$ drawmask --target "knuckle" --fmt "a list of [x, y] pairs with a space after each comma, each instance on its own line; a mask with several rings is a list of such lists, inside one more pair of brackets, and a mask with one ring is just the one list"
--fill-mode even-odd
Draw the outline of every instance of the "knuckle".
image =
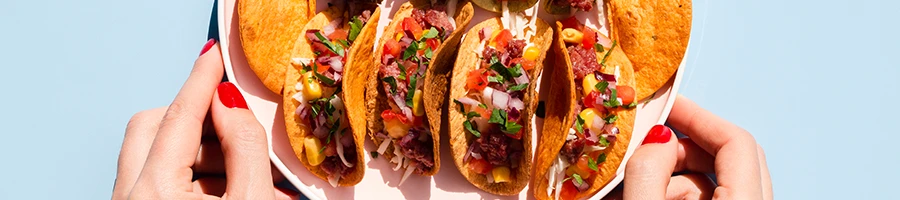
[[226, 141], [222, 143], [227, 143], [239, 146], [243, 148], [246, 147], [250, 148], [254, 147], [265, 146], [266, 140], [264, 129], [257, 123], [240, 123], [235, 125], [227, 136], [222, 139]]

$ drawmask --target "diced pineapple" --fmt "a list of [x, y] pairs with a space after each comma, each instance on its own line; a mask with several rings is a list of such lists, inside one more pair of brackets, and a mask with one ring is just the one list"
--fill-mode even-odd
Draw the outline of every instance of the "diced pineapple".
[[510, 182], [510, 170], [509, 168], [504, 166], [499, 166], [501, 167], [494, 167], [492, 170], [492, 175], [495, 183], [508, 182]]
[[320, 151], [322, 148], [322, 144], [319, 139], [312, 135], [305, 136], [304, 143], [307, 159], [310, 165], [314, 166], [318, 166], [320, 164], [324, 161], [325, 157]]
[[572, 174], [579, 174], [579, 176], [583, 179], [591, 178], [590, 177], [592, 174], [589, 172], [584, 171], [580, 169], [577, 165], [573, 165], [566, 168], [568, 169], [565, 170], [567, 178], [568, 177], [572, 177]]
[[584, 121], [583, 128], [586, 129], [590, 129], [592, 125], [594, 120], [599, 116], [600, 112], [595, 108], [587, 108], [582, 111], [579, 115]]
[[591, 92], [596, 90], [596, 86], [598, 82], [596, 78], [593, 74], [589, 74], [583, 77], [583, 86], [582, 90], [584, 95], [586, 96], [590, 94]]
[[310, 71], [303, 74], [301, 80], [299, 81], [302, 81], [304, 86], [303, 93], [304, 96], [307, 101], [321, 98], [322, 94], [322, 89], [318, 81], [316, 80], [312, 71]]
[[405, 35], [401, 32], [400, 32], [395, 35], [395, 39], [396, 41], [400, 41], [403, 37]]
[[538, 58], [540, 54], [540, 50], [536, 47], [533, 46], [529, 47], [525, 50], [523, 57], [523, 58], [527, 60], [534, 61]]
[[570, 43], [581, 43], [583, 39], [583, 34], [581, 31], [571, 28], [567, 28], [563, 30], [562, 31], [561, 36], [564, 41]]
[[417, 116], [423, 116], [424, 114], [424, 104], [422, 96], [422, 90], [416, 89], [412, 100], [413, 102], [413, 106], [414, 115]]
[[393, 138], [400, 138], [408, 134], [409, 128], [410, 130], [410, 125], [406, 124], [404, 124], [401, 120], [397, 119], [390, 119], [384, 121], [384, 128], [389, 135]]

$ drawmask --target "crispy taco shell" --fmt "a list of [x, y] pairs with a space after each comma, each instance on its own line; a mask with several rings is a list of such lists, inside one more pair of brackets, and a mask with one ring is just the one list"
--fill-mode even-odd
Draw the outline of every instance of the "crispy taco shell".
[[[549, 67], [547, 73], [551, 74], [551, 82], [546, 101], [546, 114], [544, 120], [542, 134], [538, 144], [535, 160], [535, 171], [533, 181], [531, 185], [534, 189], [534, 194], [537, 199], [553, 199], [547, 194], [548, 180], [547, 173], [554, 162], [566, 140], [566, 135], [574, 122], [576, 101], [580, 101], [576, 96], [576, 86], [574, 80], [573, 67], [564, 42], [559, 36], [562, 30], [562, 24], [557, 22], [556, 33], [553, 40], [554, 61], [554, 67]], [[634, 108], [616, 111], [618, 119], [615, 123], [620, 131], [613, 143], [602, 152], [607, 154], [606, 161], [598, 164], [599, 173], [584, 180], [591, 185], [588, 190], [577, 194], [576, 199], [581, 199], [592, 196], [596, 192], [612, 180], [626, 152], [632, 134], [636, 111]], [[635, 79], [631, 63], [621, 48], [613, 48], [606, 63], [608, 67], [604, 67], [602, 72], [608, 74], [614, 74], [615, 66], [619, 66], [620, 76], [617, 80], [617, 84], [635, 87]], [[605, 53], [597, 53], [598, 60], [604, 56]]]
[[641, 100], [648, 98], [667, 82], [676, 72], [685, 55], [690, 35], [692, 15], [692, 5], [691, 0], [657, 1], [617, 0], [609, 0], [607, 4], [609, 11], [608, 16], [610, 24], [610, 37], [618, 41], [618, 45], [627, 53], [627, 57], [633, 62], [634, 66], [636, 85], [636, 99]]
[[[523, 98], [526, 105], [521, 118], [526, 120], [522, 127], [523, 132], [522, 141], [524, 150], [517, 169], [510, 173], [515, 174], [515, 179], [507, 183], [488, 183], [485, 176], [470, 170], [467, 164], [463, 161], [469, 146], [474, 140], [470, 141], [467, 137], [468, 133], [463, 126], [466, 116], [459, 112], [460, 108], [458, 104], [449, 104], [448, 113], [448, 119], [451, 153], [455, 164], [465, 178], [476, 187], [493, 194], [502, 195], [516, 195], [527, 185], [531, 177], [532, 139], [532, 128], [531, 119], [534, 114], [538, 95], [535, 89], [538, 76], [544, 66], [543, 62], [551, 45], [551, 40], [553, 36], [553, 32], [549, 25], [542, 20], [537, 19], [536, 26], [537, 30], [531, 41], [540, 50], [541, 54], [536, 60], [536, 66], [528, 75], [531, 80]], [[474, 26], [469, 30], [460, 47], [460, 53], [457, 57], [450, 88], [450, 99], [457, 99], [465, 96], [467, 92], [465, 88], [468, 73], [476, 68], [476, 63], [481, 62], [479, 57], [482, 53], [475, 51], [481, 43], [478, 32], [483, 28], [489, 27], [496, 31], [503, 30], [501, 18], [491, 18]]]
[[[457, 27], [443, 43], [437, 49], [434, 53], [434, 58], [427, 68], [423, 91], [423, 98], [425, 109], [432, 135], [434, 154], [434, 166], [432, 170], [422, 175], [431, 176], [437, 173], [440, 167], [440, 138], [442, 123], [442, 113], [444, 106], [450, 73], [452, 69], [452, 59], [456, 56], [458, 43], [462, 34], [462, 29], [468, 25], [473, 14], [473, 8], [470, 2], [462, 2], [457, 7], [454, 18]], [[395, 34], [396, 27], [401, 25], [401, 20], [392, 20], [385, 30], [376, 47], [376, 51], [373, 55], [374, 59], [367, 70], [368, 79], [367, 79], [365, 104], [368, 134], [376, 145], [382, 144], [382, 139], [375, 136], [375, 134], [382, 131], [384, 127], [380, 112], [390, 108], [387, 96], [381, 88], [378, 78], [378, 72], [381, 65], [382, 52], [385, 41], [392, 38]], [[402, 19], [410, 16], [414, 8], [425, 8], [423, 7], [414, 7], [411, 2], [403, 3], [392, 19]], [[393, 158], [393, 153], [384, 153], [382, 156], [389, 160]], [[395, 148], [391, 144], [385, 152], [393, 152]]]
[[[363, 93], [366, 76], [362, 73], [372, 64], [371, 47], [374, 41], [374, 37], [378, 19], [380, 15], [380, 9], [376, 9], [369, 20], [361, 29], [360, 33], [352, 45], [346, 58], [345, 69], [342, 84], [343, 94], [342, 98], [351, 126], [350, 126], [356, 147], [357, 158], [346, 158], [357, 160], [352, 172], [340, 178], [338, 186], [351, 186], [360, 182], [364, 174], [365, 166], [364, 157], [365, 122], [362, 116], [366, 113], [363, 109]], [[292, 66], [287, 68], [283, 98], [285, 123], [288, 136], [295, 154], [302, 164], [312, 173], [323, 180], [327, 180], [327, 174], [318, 166], [310, 166], [305, 155], [303, 145], [303, 138], [313, 132], [307, 127], [301, 126], [301, 122], [295, 113], [300, 102], [291, 97], [297, 92], [294, 88], [301, 76], [299, 68]], [[321, 29], [334, 19], [341, 17], [345, 12], [336, 6], [332, 6], [327, 10], [318, 14], [301, 30], [303, 34], [309, 29]], [[303, 36], [299, 36], [297, 40], [291, 57], [308, 58], [314, 58], [315, 56], [311, 47], [311, 43]]]
[[[512, 13], [522, 11], [532, 7], [539, 1], [536, 0], [518, 0], [514, 1], [507, 1], [507, 9]], [[474, 4], [488, 11], [498, 13], [502, 12], [502, 5], [501, 0], [473, 0]]]
[[240, 0], [237, 5], [241, 43], [247, 62], [259, 79], [268, 89], [277, 94], [281, 94], [286, 70], [290, 65], [291, 50], [297, 37], [301, 35], [301, 30], [314, 14], [315, 8], [314, 1], [300, 0], [273, 0], [269, 1], [259, 0]]

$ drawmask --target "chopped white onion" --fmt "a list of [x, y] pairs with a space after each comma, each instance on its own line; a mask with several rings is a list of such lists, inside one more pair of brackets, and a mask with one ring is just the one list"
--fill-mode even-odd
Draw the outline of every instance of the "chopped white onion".
[[403, 175], [398, 186], [401, 185], [402, 185], [412, 172], [414, 172], [415, 168], [416, 167], [407, 167], [406, 170]]
[[473, 118], [473, 120], [476, 124], [479, 131], [480, 132], [485, 133], [490, 131], [490, 128], [491, 126], [488, 121], [489, 121], [490, 116], [480, 116], [482, 117], [477, 117]]
[[335, 177], [329, 176], [327, 177], [329, 184], [333, 187], [337, 187], [338, 185], [338, 184], [340, 177]]
[[569, 141], [567, 140], [572, 140], [577, 138], [576, 133], [575, 135], [576, 131], [572, 128], [570, 128], [567, 135], [566, 140]]
[[524, 110], [524, 103], [521, 99], [517, 98], [512, 98], [508, 103], [509, 107], [517, 109], [521, 111]]
[[408, 107], [402, 107], [401, 109], [402, 113], [406, 116], [406, 119], [414, 119], [412, 113], [411, 109]]
[[380, 155], [384, 153], [391, 143], [392, 141], [392, 139], [383, 139], [382, 142], [377, 150], [377, 153]]
[[342, 58], [337, 56], [332, 56], [329, 61], [329, 65], [337, 72], [343, 72], [343, 65]]
[[[335, 144], [337, 153], [343, 164], [348, 167], [353, 167], [353, 164], [349, 163], [346, 159], [344, 155], [343, 148], [344, 145], [336, 145]], [[340, 133], [336, 133], [335, 135], [334, 133], [335, 140], [340, 141], [341, 138], [340, 138], [342, 134]]]
[[344, 105], [342, 100], [338, 95], [336, 96], [330, 100], [330, 102], [334, 107], [337, 110], [344, 110]]
[[484, 102], [489, 110], [494, 107], [492, 102], [493, 97], [492, 97], [494, 90], [493, 88], [489, 87], [485, 87], [482, 91], [482, 98], [483, 102]]
[[404, 159], [402, 156], [395, 156], [395, 159], [399, 158], [399, 162], [397, 164], [393, 169], [393, 171], [397, 171], [402, 167], [403, 163], [402, 163]]
[[325, 36], [327, 36], [334, 32], [338, 25], [340, 25], [342, 21], [343, 20], [339, 18], [332, 21], [324, 27], [323, 28], [322, 30]]
[[483, 159], [481, 155], [478, 153], [473, 153], [475, 152], [471, 153], [471, 157], [477, 159]]
[[508, 105], [510, 98], [509, 94], [506, 93], [501, 91], [494, 91], [492, 95], [492, 103], [494, 107], [505, 110], [508, 108]]
[[521, 70], [520, 71], [521, 75], [519, 76], [514, 78], [514, 80], [516, 83], [517, 84], [526, 84], [530, 82], [529, 78], [526, 71], [523, 69]]
[[314, 60], [310, 58], [293, 58], [291, 59], [292, 63], [291, 64], [295, 66], [308, 65]]
[[587, 145], [586, 147], [585, 145], [584, 151], [588, 153], [596, 151], [601, 151], [606, 149], [608, 147], [602, 147], [598, 145]]
[[481, 103], [476, 100], [468, 97], [461, 97], [456, 100], [465, 105], [474, 106], [472, 107], [477, 106]]
[[485, 175], [485, 176], [487, 180], [488, 183], [493, 183], [495, 182], [493, 177], [492, 175], [492, 171], [490, 171], [486, 174]]
[[598, 135], [603, 133], [603, 127], [605, 126], [606, 122], [602, 117], [596, 116], [595, 117], [591, 125], [590, 126], [590, 130], [596, 134]]

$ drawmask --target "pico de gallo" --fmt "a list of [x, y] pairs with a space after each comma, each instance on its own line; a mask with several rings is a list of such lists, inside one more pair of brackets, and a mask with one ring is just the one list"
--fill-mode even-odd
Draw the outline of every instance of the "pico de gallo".
[[576, 10], [583, 11], [589, 11], [598, 3], [602, 3], [602, 1], [596, 0], [550, 0], [545, 3], [545, 9], [551, 14], [562, 14], [569, 13]]
[[342, 78], [350, 48], [359, 35], [361, 28], [366, 24], [374, 9], [360, 11], [360, 15], [356, 15], [347, 20], [340, 18], [335, 19], [321, 29], [308, 29], [304, 36], [310, 43], [316, 58], [292, 58], [292, 64], [296, 67], [300, 68], [301, 76], [294, 88], [298, 91], [292, 98], [300, 103], [295, 113], [299, 118], [302, 126], [310, 129], [312, 134], [307, 135], [303, 142], [304, 150], [308, 163], [313, 166], [319, 166], [328, 176], [328, 181], [332, 186], [336, 186], [340, 178], [353, 171], [354, 167], [358, 164], [356, 146], [342, 99], [343, 94], [341, 90]]
[[[466, 118], [463, 124], [469, 142], [467, 151], [463, 159], [469, 170], [485, 176], [488, 183], [497, 183], [510, 182], [516, 179], [515, 171], [519, 165], [525, 147], [522, 140], [524, 134], [530, 132], [522, 127], [531, 120], [525, 117], [526, 104], [523, 100], [532, 84], [532, 78], [541, 50], [530, 41], [534, 33], [534, 18], [526, 19], [523, 13], [511, 13], [507, 10], [506, 1], [502, 1], [502, 26], [499, 30], [488, 26], [478, 31], [480, 43], [473, 52], [463, 53], [475, 53], [479, 59], [474, 69], [468, 72], [465, 85], [466, 95], [453, 101], [459, 105], [460, 111]], [[536, 12], [537, 9], [529, 9], [528, 11]]]
[[402, 184], [411, 173], [422, 174], [431, 171], [434, 166], [434, 147], [429, 123], [426, 118], [423, 97], [425, 74], [427, 68], [436, 55], [437, 48], [448, 38], [455, 28], [455, 24], [450, 22], [449, 17], [442, 6], [434, 6], [429, 9], [413, 9], [411, 15], [398, 20], [400, 24], [396, 26], [396, 30], [386, 32], [395, 34], [386, 40], [382, 47], [381, 61], [378, 76], [383, 91], [387, 96], [390, 109], [383, 110], [380, 114], [383, 120], [384, 130], [375, 135], [383, 140], [375, 155], [384, 154], [387, 148], [393, 143], [394, 149], [392, 163], [396, 163], [395, 171], [406, 168], [399, 184]]
[[[547, 193], [557, 199], [574, 199], [577, 194], [590, 188], [590, 180], [598, 175], [600, 171], [598, 166], [606, 160], [606, 154], [602, 152], [614, 143], [619, 130], [614, 123], [618, 120], [617, 111], [633, 108], [635, 105], [633, 88], [625, 85], [617, 85], [618, 71], [618, 66], [607, 66], [606, 62], [611, 52], [617, 46], [615, 41], [610, 42], [605, 36], [600, 35], [592, 29], [583, 25], [572, 17], [563, 21], [563, 29], [559, 36], [565, 41], [567, 51], [571, 59], [576, 86], [576, 97], [577, 101], [574, 114], [575, 120], [567, 135], [566, 140], [556, 160], [551, 166], [548, 173], [549, 185]], [[608, 67], [614, 67], [615, 74], [607, 74], [601, 73]]]

